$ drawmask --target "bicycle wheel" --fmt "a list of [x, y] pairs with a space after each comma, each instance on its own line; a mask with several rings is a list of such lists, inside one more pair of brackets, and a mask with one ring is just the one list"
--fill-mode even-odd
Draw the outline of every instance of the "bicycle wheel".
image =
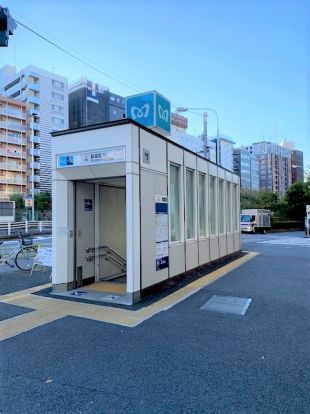
[[34, 263], [34, 259], [37, 254], [37, 250], [33, 247], [25, 247], [20, 249], [16, 255], [15, 259], [15, 263], [16, 265], [20, 270], [27, 271], [32, 269]]

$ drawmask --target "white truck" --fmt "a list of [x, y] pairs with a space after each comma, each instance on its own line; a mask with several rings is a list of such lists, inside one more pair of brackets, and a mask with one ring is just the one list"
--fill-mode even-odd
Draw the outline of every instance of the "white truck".
[[271, 214], [270, 210], [262, 209], [245, 209], [241, 211], [240, 220], [241, 232], [257, 233], [258, 232], [265, 234], [267, 230], [271, 227], [270, 220], [270, 214]]

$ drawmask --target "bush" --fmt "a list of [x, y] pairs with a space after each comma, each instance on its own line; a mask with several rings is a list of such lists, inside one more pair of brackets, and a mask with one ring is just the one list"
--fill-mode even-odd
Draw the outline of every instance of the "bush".
[[288, 220], [276, 221], [272, 220], [271, 223], [271, 229], [279, 229], [283, 230], [288, 229], [295, 229], [297, 230], [304, 229], [304, 222], [302, 221], [292, 220]]

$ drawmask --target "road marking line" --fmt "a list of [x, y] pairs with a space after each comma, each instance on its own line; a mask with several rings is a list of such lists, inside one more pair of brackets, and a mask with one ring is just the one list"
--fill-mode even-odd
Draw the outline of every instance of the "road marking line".
[[31, 295], [36, 292], [52, 285], [49, 284], [38, 286], [21, 291], [0, 296], [0, 302], [34, 309], [34, 311], [5, 320], [0, 322], [0, 341], [7, 339], [64, 317], [69, 316], [79, 317], [102, 322], [115, 324], [128, 327], [134, 327], [138, 325], [162, 311], [165, 311], [180, 303], [206, 286], [239, 267], [259, 254], [255, 252], [249, 252], [248, 254], [192, 282], [180, 289], [150, 305], [136, 311], [92, 304], [80, 302], [76, 302], [55, 298]]

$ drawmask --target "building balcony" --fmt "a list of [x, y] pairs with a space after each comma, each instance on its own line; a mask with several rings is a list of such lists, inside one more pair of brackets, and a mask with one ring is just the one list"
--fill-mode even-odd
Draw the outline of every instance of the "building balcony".
[[29, 113], [31, 116], [35, 116], [39, 117], [40, 115], [40, 111], [36, 109], [31, 109], [30, 108]]
[[40, 128], [40, 124], [36, 122], [29, 122], [29, 128], [33, 130], [38, 130], [39, 132]]
[[7, 121], [0, 121], [0, 128], [7, 130], [10, 130], [22, 132], [26, 132], [26, 126], [25, 126], [21, 124], [16, 123]]
[[24, 112], [16, 110], [4, 108], [0, 108], [0, 115], [2, 115], [19, 119], [21, 119], [25, 120], [27, 117], [27, 116], [26, 112]]
[[29, 138], [29, 142], [32, 143], [36, 144], [40, 144], [41, 140], [40, 142], [40, 136], [31, 135]]
[[26, 172], [27, 170], [26, 164], [19, 163], [13, 162], [1, 162], [0, 160], [0, 169], [10, 171], [19, 171]]
[[26, 158], [27, 154], [26, 152], [22, 151], [15, 150], [11, 149], [8, 149], [0, 148], [0, 156], [15, 158]]
[[28, 152], [30, 156], [34, 156], [39, 157], [40, 155], [40, 151], [41, 150], [37, 149], [30, 148], [28, 151]]
[[35, 170], [40, 170], [40, 163], [38, 162], [29, 162], [28, 164], [28, 168], [31, 169], [33, 168]]
[[27, 185], [27, 180], [20, 177], [20, 176], [15, 177], [11, 177], [1, 176], [0, 174], [0, 183], [7, 184], [23, 185]]
[[40, 104], [40, 98], [36, 96], [31, 95], [29, 96], [28, 94], [27, 98], [27, 102], [29, 103], [36, 104]]
[[29, 182], [40, 183], [40, 176], [35, 174], [36, 175], [30, 175], [28, 178], [28, 180]]
[[27, 145], [27, 141], [26, 138], [14, 137], [9, 136], [5, 134], [0, 134], [0, 138], [1, 142], [5, 143], [21, 145]]
[[28, 90], [32, 90], [38, 92], [40, 91], [40, 84], [38, 83], [33, 82], [29, 82], [28, 85]]

